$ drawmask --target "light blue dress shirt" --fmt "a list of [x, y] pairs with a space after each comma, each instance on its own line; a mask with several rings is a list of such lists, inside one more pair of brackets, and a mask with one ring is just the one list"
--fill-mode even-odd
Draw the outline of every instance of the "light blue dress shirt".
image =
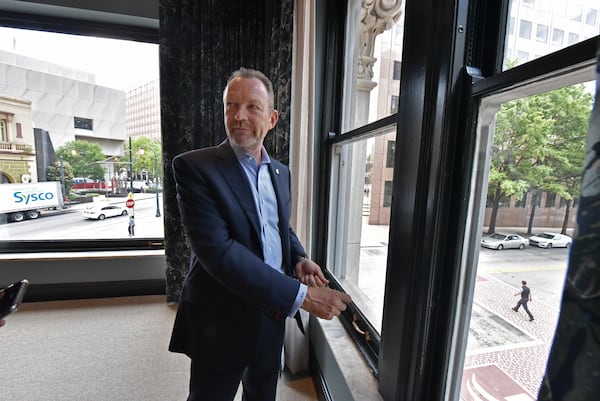
[[[238, 146], [232, 143], [232, 147], [249, 182], [254, 201], [255, 206], [260, 224], [261, 240], [264, 258], [264, 262], [274, 269], [285, 275], [282, 264], [283, 260], [281, 238], [279, 232], [279, 225], [278, 206], [275, 192], [268, 167], [271, 161], [264, 147], [262, 147], [262, 162], [258, 165], [254, 157]], [[307, 290], [307, 286], [301, 283], [296, 298], [288, 317], [293, 317], [302, 304], [306, 296]]]

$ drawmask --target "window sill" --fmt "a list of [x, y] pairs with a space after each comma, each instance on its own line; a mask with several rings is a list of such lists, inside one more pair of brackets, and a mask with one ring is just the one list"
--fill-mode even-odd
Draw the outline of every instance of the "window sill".
[[311, 317], [310, 325], [311, 339], [315, 358], [322, 374], [331, 400], [374, 401], [382, 401], [383, 399], [378, 391], [378, 383], [354, 342], [338, 318], [329, 321]]
[[14, 260], [60, 260], [87, 259], [93, 258], [98, 259], [131, 258], [142, 256], [164, 256], [164, 249], [158, 250], [126, 250], [104, 251], [92, 251], [70, 252], [44, 252], [22, 253], [14, 253], [0, 254], [0, 260], [10, 261]]

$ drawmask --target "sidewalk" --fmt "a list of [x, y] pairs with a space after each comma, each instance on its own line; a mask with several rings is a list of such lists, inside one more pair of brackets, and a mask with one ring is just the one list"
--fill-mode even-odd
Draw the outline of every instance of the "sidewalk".
[[[474, 297], [474, 308], [478, 306], [490, 312], [488, 318], [496, 321], [509, 332], [516, 333], [521, 338], [520, 342], [512, 341], [508, 338], [497, 338], [501, 346], [481, 349], [468, 349], [465, 358], [461, 396], [465, 401], [480, 400], [507, 399], [523, 401], [535, 401], [543, 377], [558, 318], [559, 310], [539, 300], [529, 305], [536, 319], [530, 323], [525, 311], [514, 312], [511, 308], [515, 306], [514, 288], [490, 276], [478, 274]], [[478, 322], [472, 318], [471, 327]], [[469, 345], [473, 342], [470, 335]], [[500, 330], [495, 335], [502, 335]]]

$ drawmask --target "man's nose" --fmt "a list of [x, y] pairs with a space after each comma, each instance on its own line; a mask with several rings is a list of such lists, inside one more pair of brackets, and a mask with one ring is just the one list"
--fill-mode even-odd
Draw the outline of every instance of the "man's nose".
[[245, 108], [241, 107], [242, 108], [239, 108], [235, 114], [234, 118], [238, 121], [245, 120], [247, 117], [247, 111]]

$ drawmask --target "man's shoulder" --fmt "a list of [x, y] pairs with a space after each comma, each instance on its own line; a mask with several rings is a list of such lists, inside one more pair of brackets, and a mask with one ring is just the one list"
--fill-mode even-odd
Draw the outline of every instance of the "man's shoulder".
[[204, 159], [210, 159], [210, 158], [227, 154], [227, 148], [223, 144], [214, 146], [197, 149], [190, 150], [179, 154], [174, 157], [174, 160], [181, 159], [189, 160]]

